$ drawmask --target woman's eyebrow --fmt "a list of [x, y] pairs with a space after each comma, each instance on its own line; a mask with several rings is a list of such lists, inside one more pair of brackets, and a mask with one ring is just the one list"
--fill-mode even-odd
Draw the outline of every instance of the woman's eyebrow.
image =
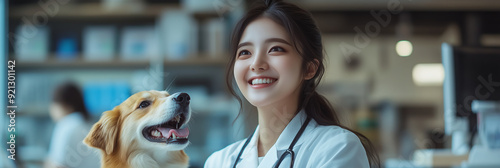
[[[292, 46], [290, 43], [283, 39], [279, 38], [271, 38], [267, 39], [263, 42], [266, 43], [277, 42], [286, 44]], [[250, 42], [244, 42], [239, 44], [238, 45], [237, 47], [238, 49], [244, 46], [250, 45], [254, 45]]]
[[279, 38], [270, 38], [266, 40], [265, 39], [265, 43], [278, 42], [286, 44], [292, 46], [290, 43], [283, 39]]
[[251, 45], [253, 44], [250, 42], [244, 42], [239, 44], [238, 45], [237, 47], [238, 49], [244, 46]]

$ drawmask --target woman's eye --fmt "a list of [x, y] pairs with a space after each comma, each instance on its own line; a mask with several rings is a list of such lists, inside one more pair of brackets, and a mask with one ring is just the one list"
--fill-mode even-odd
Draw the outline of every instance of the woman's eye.
[[285, 52], [285, 50], [283, 48], [279, 47], [274, 47], [270, 49], [270, 52]]
[[238, 55], [239, 56], [246, 55], [250, 55], [251, 53], [249, 51], [245, 50], [241, 51], [240, 51]]
[[139, 106], [138, 108], [140, 108], [140, 109], [148, 107], [151, 103], [148, 101], [142, 101]]

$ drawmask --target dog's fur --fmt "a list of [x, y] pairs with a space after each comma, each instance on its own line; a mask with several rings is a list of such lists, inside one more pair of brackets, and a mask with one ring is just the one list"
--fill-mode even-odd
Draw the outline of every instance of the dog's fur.
[[[92, 147], [100, 149], [102, 154], [101, 167], [106, 168], [181, 168], [188, 167], [188, 157], [183, 150], [188, 144], [172, 144], [153, 142], [148, 141], [143, 135], [142, 131], [145, 127], [162, 123], [173, 118], [176, 105], [172, 98], [175, 94], [171, 95], [167, 92], [163, 91], [143, 91], [133, 95], [112, 110], [104, 112], [99, 121], [94, 125], [84, 141], [84, 143]], [[146, 108], [137, 108], [143, 100], [148, 100], [152, 103]], [[190, 107], [187, 113], [186, 124], [189, 120], [191, 112]]]

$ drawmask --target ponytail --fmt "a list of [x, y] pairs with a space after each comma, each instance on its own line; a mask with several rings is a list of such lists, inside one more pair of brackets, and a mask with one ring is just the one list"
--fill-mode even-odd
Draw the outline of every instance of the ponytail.
[[360, 140], [364, 148], [371, 167], [380, 167], [380, 160], [376, 152], [374, 146], [368, 138], [362, 134], [347, 127], [342, 125], [339, 120], [336, 112], [326, 98], [314, 91], [303, 101], [303, 107], [307, 115], [313, 119], [320, 125], [334, 125], [347, 130], [355, 134]]

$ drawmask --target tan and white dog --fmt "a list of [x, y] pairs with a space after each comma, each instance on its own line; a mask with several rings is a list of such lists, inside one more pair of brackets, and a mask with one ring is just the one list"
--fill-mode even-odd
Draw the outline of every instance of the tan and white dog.
[[104, 112], [99, 121], [95, 123], [88, 135], [84, 140], [84, 143], [92, 147], [100, 149], [102, 154], [101, 167], [106, 168], [181, 168], [188, 167], [188, 157], [183, 150], [188, 144], [188, 138], [189, 132], [187, 125], [191, 115], [191, 110], [189, 105], [190, 99], [189, 95], [185, 93], [170, 94], [164, 91], [152, 91], [139, 92], [133, 95], [112, 110]]

